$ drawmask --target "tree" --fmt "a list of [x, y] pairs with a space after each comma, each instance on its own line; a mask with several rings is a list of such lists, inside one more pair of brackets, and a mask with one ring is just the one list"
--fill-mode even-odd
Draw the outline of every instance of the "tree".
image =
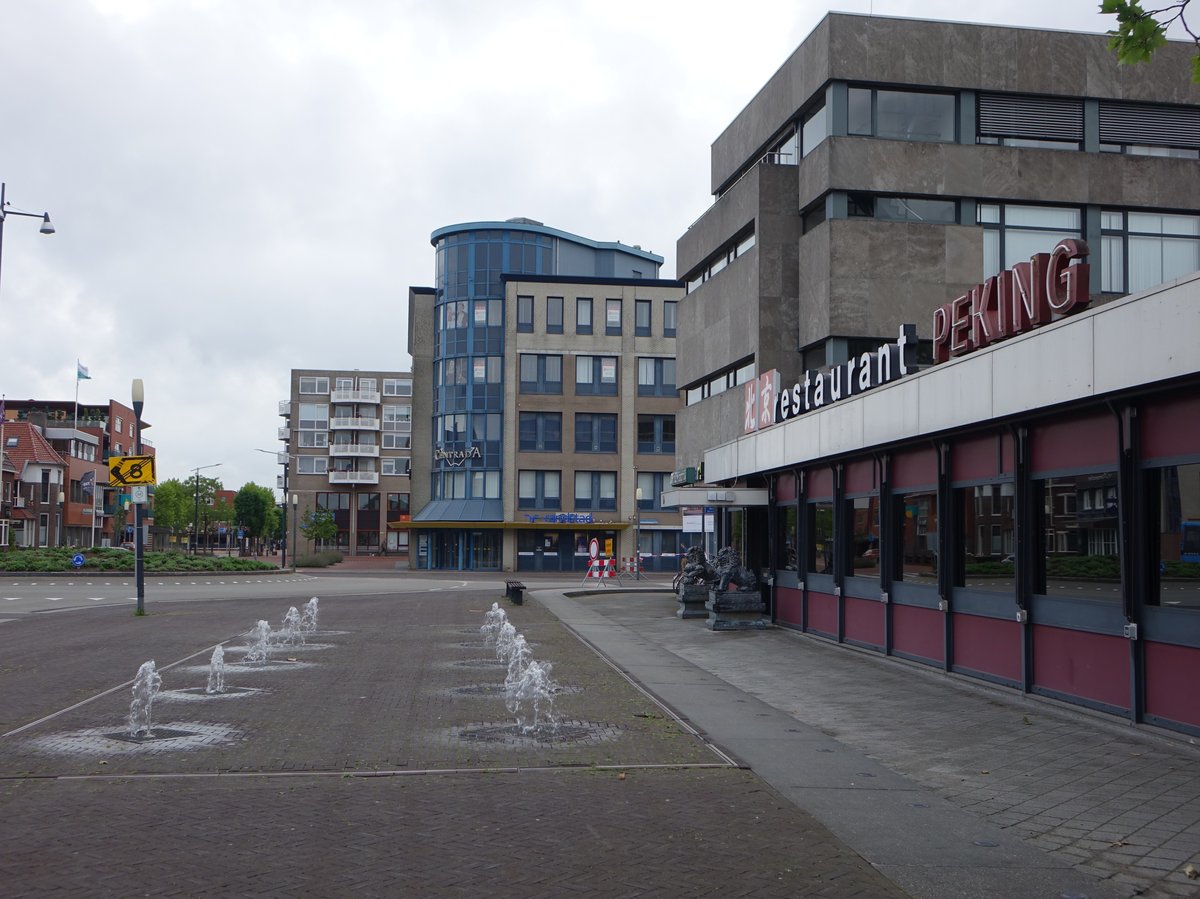
[[272, 536], [277, 528], [278, 512], [273, 491], [251, 482], [246, 484], [239, 490], [234, 499], [234, 513], [237, 523], [246, 528], [252, 537], [265, 538]]
[[[186, 488], [193, 501], [193, 520], [197, 528], [194, 545], [199, 546], [199, 534], [205, 532], [212, 521], [216, 520], [213, 513], [216, 492], [222, 489], [222, 484], [220, 480], [201, 476], [197, 472], [187, 479]], [[199, 509], [195, 508], [198, 502]]]
[[193, 495], [190, 487], [177, 479], [169, 479], [157, 485], [154, 489], [153, 517], [155, 525], [168, 528], [173, 536], [185, 530], [192, 520], [193, 508]]
[[1196, 44], [1197, 52], [1192, 61], [1192, 81], [1200, 84], [1200, 35], [1192, 30], [1186, 19], [1186, 9], [1191, 0], [1183, 0], [1158, 9], [1143, 9], [1140, 0], [1102, 0], [1100, 10], [1104, 15], [1117, 15], [1117, 28], [1109, 31], [1109, 46], [1116, 54], [1119, 62], [1123, 64], [1134, 64], [1148, 61], [1157, 51], [1167, 43], [1167, 31], [1175, 22]]
[[301, 519], [298, 526], [305, 538], [311, 541], [318, 541], [322, 542], [335, 539], [338, 531], [337, 525], [332, 512], [326, 509], [317, 509], [307, 512]]

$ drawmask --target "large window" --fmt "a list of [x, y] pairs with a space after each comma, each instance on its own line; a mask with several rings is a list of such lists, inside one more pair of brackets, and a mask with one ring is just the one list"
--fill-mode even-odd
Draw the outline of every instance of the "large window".
[[676, 360], [660, 358], [638, 358], [638, 396], [674, 396], [676, 392]]
[[550, 296], [546, 298], [546, 329], [547, 333], [556, 334], [563, 334], [563, 297], [557, 296]]
[[920, 491], [896, 495], [895, 500], [898, 525], [893, 531], [895, 537], [893, 579], [910, 583], [936, 585], [937, 563], [938, 511], [936, 491]]
[[807, 503], [808, 527], [807, 567], [810, 572], [820, 574], [834, 574], [835, 541], [834, 518], [834, 505], [832, 501], [815, 501]]
[[411, 471], [411, 460], [407, 457], [385, 457], [380, 460], [380, 471], [381, 475], [395, 475], [408, 476]]
[[1081, 237], [1082, 217], [1080, 209], [1071, 207], [1025, 206], [1006, 204], [980, 204], [978, 208], [978, 221], [984, 228], [984, 266], [983, 277], [990, 277], [1020, 262], [1027, 262], [1035, 253], [1048, 253], [1060, 240]]
[[880, 514], [879, 499], [877, 495], [854, 497], [846, 500], [845, 507], [848, 518], [847, 524], [850, 530], [850, 551], [847, 555], [846, 566], [846, 573], [852, 576], [878, 578], [880, 573]]
[[406, 449], [410, 447], [412, 409], [411, 405], [389, 404], [382, 404], [382, 448], [387, 449]]
[[1149, 503], [1148, 517], [1152, 528], [1151, 553], [1149, 570], [1152, 580], [1149, 602], [1163, 606], [1200, 610], [1200, 462], [1151, 469], [1147, 471], [1146, 490]]
[[1102, 261], [1101, 288], [1104, 292], [1127, 293], [1137, 292], [1200, 270], [1200, 216], [1152, 213], [1111, 211], [1102, 211]]
[[637, 487], [641, 492], [641, 499], [637, 502], [638, 510], [643, 511], [658, 511], [664, 508], [661, 503], [662, 492], [670, 486], [670, 473], [658, 472], [639, 472], [637, 476]]
[[652, 304], [650, 300], [635, 300], [635, 336], [651, 336], [651, 320]]
[[575, 451], [583, 453], [591, 452], [617, 453], [617, 414], [575, 413]]
[[520, 392], [528, 394], [562, 394], [562, 359], [561, 355], [520, 354], [519, 367]]
[[524, 451], [562, 452], [562, 414], [557, 412], [520, 412], [519, 417], [519, 450]]
[[297, 473], [301, 475], [314, 474], [322, 475], [327, 473], [328, 469], [328, 456], [306, 455], [299, 455], [297, 458]]
[[1014, 483], [1008, 481], [958, 489], [961, 528], [957, 542], [961, 555], [954, 573], [954, 582], [957, 586], [986, 591], [1013, 593], [1015, 580], [1015, 524]]
[[622, 334], [622, 299], [607, 299], [605, 308], [606, 318], [605, 322], [606, 326], [606, 334], [610, 336], [618, 336]]
[[617, 395], [617, 358], [609, 356], [576, 356], [576, 381], [575, 390], [577, 395]]
[[848, 216], [853, 217], [872, 217], [879, 220], [943, 224], [953, 224], [957, 222], [958, 206], [956, 200], [930, 199], [911, 197], [884, 197], [867, 194], [851, 193], [848, 197]]
[[523, 470], [518, 472], [518, 509], [559, 509], [561, 505], [561, 473], [557, 471], [543, 471]]
[[329, 407], [327, 403], [298, 403], [297, 431], [298, 445], [302, 447], [328, 447]]
[[1035, 533], [1038, 545], [1034, 593], [1079, 598], [1119, 600], [1120, 554], [1117, 538], [1118, 528], [1117, 473], [1111, 471], [1071, 476], [1035, 480], [1035, 508], [1040, 514], [1040, 521]]
[[575, 510], [580, 511], [614, 511], [616, 507], [616, 472], [581, 471], [575, 473]]
[[299, 394], [310, 394], [329, 395], [329, 377], [301, 377], [299, 380]]
[[648, 415], [642, 414], [637, 417], [637, 453], [673, 455], [675, 451], [675, 415]]
[[798, 571], [798, 510], [796, 504], [793, 502], [785, 506], [776, 507], [776, 547], [778, 556], [776, 562], [777, 567], [781, 570]]
[[383, 388], [382, 392], [384, 396], [403, 397], [412, 396], [412, 382], [411, 378], [395, 379], [384, 378], [383, 381]]
[[952, 94], [925, 93], [861, 88], [851, 88], [849, 92], [848, 134], [916, 141], [931, 141], [952, 142], [956, 140], [956, 97]]
[[593, 333], [593, 302], [592, 298], [582, 297], [576, 298], [576, 333], [582, 335], [589, 335]]

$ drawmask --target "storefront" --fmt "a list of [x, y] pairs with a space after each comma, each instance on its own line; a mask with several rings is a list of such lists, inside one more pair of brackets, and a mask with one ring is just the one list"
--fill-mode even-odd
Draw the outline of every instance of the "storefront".
[[1192, 689], [1200, 665], [1200, 565], [1190, 559], [1188, 542], [1200, 527], [1200, 274], [1086, 311], [1086, 264], [1039, 254], [1029, 292], [993, 293], [987, 284], [935, 313], [935, 366], [918, 371], [904, 356], [904, 343], [851, 361], [839, 372], [802, 374], [786, 388], [776, 373], [763, 374], [746, 394], [746, 437], [706, 451], [703, 463], [709, 484], [766, 488], [771, 498], [760, 538], [769, 545], [774, 621], [821, 637], [1184, 732], [1200, 734], [1200, 708]]

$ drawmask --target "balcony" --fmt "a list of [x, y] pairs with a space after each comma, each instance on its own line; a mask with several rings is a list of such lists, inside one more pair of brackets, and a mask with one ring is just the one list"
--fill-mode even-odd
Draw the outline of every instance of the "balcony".
[[278, 415], [284, 417], [290, 417], [291, 411], [291, 402], [288, 400], [278, 401]]
[[289, 442], [291, 437], [291, 429], [287, 426], [278, 428], [277, 436], [280, 441]]
[[329, 456], [369, 458], [379, 458], [379, 446], [374, 444], [369, 445], [365, 444], [340, 444], [334, 443], [329, 446]]
[[346, 417], [348, 418], [332, 418], [329, 423], [330, 430], [367, 430], [378, 431], [380, 427], [380, 418]]
[[336, 485], [379, 484], [379, 471], [329, 471], [329, 484]]
[[365, 403], [378, 405], [380, 403], [381, 395], [378, 391], [364, 390], [344, 390], [336, 389], [331, 392], [330, 403]]

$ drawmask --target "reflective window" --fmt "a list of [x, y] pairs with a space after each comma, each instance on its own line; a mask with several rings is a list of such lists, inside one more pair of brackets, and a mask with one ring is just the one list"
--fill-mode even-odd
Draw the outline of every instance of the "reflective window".
[[519, 450], [527, 451], [560, 452], [562, 448], [562, 414], [557, 412], [520, 412], [519, 417]]
[[666, 301], [663, 305], [663, 336], [668, 337], [675, 337], [677, 330], [678, 301]]
[[954, 576], [954, 584], [980, 590], [1013, 593], [1015, 580], [1015, 521], [1014, 486], [1012, 482], [1003, 482], [956, 490], [961, 506], [961, 531], [957, 542], [961, 555]]
[[619, 299], [608, 299], [606, 302], [606, 334], [610, 336], [619, 336], [622, 332], [622, 301]]
[[1140, 291], [1200, 270], [1200, 216], [1158, 213], [1103, 211], [1101, 218], [1103, 232], [1102, 253], [1101, 289], [1106, 292], [1127, 293]]
[[533, 296], [517, 296], [517, 330], [520, 332], [533, 332]]
[[849, 92], [848, 117], [848, 134], [916, 141], [930, 141], [953, 142], [956, 138], [956, 97], [952, 94], [924, 93], [860, 88], [851, 88]]
[[675, 417], [671, 415], [638, 415], [637, 424], [637, 452], [641, 453], [673, 455], [675, 451]]
[[795, 503], [776, 509], [777, 526], [776, 543], [778, 550], [777, 564], [780, 570], [798, 571], [798, 511]]
[[1150, 500], [1148, 513], [1156, 539], [1151, 541], [1150, 577], [1151, 581], [1150, 602], [1167, 607], [1200, 610], [1200, 462], [1152, 469], [1147, 472], [1147, 493]]
[[576, 334], [593, 334], [593, 301], [591, 298], [579, 297], [576, 300]]
[[848, 555], [848, 574], [859, 577], [869, 577], [878, 579], [880, 572], [880, 540], [879, 499], [877, 495], [847, 499], [845, 509], [850, 518], [848, 523], [850, 527], [851, 545]]
[[1074, 207], [1022, 206], [1007, 204], [979, 204], [977, 219], [984, 228], [984, 266], [983, 277], [990, 277], [1021, 262], [1027, 262], [1035, 253], [1048, 253], [1060, 240], [1081, 238], [1082, 216], [1081, 210]]
[[807, 503], [808, 525], [808, 570], [814, 573], [833, 574], [835, 533], [834, 528], [834, 506], [832, 501], [818, 501]]
[[591, 452], [617, 453], [617, 414], [575, 413], [575, 451], [583, 453]]
[[899, 517], [899, 524], [893, 531], [895, 538], [893, 579], [913, 583], [937, 585], [937, 569], [938, 507], [936, 491], [900, 494], [895, 497], [896, 513]]
[[562, 357], [558, 355], [519, 354], [519, 370], [520, 392], [531, 394], [562, 394]]
[[652, 305], [650, 300], [635, 300], [635, 336], [651, 336], [651, 317]]
[[547, 333], [559, 334], [563, 333], [563, 297], [546, 297], [546, 327]]
[[1108, 472], [1035, 480], [1034, 507], [1040, 512], [1040, 523], [1035, 532], [1038, 547], [1034, 592], [1047, 595], [1077, 598], [1120, 600], [1121, 563], [1118, 538], [1118, 513], [1117, 472]]
[[638, 396], [674, 396], [676, 392], [676, 360], [660, 358], [638, 358]]

